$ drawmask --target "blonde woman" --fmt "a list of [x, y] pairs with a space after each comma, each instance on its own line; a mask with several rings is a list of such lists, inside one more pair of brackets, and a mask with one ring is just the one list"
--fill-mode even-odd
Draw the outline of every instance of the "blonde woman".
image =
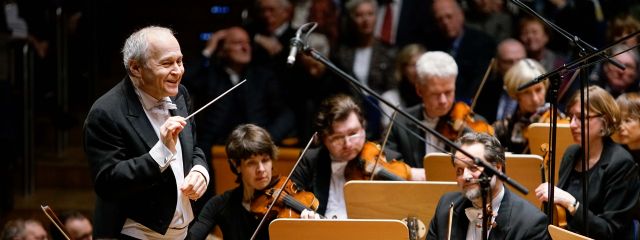
[[529, 152], [527, 147], [528, 141], [524, 133], [530, 124], [539, 120], [541, 115], [549, 108], [545, 103], [547, 89], [549, 84], [548, 79], [520, 91], [517, 90], [519, 86], [530, 81], [546, 72], [542, 65], [538, 62], [532, 59], [523, 59], [519, 61], [506, 72], [504, 79], [504, 88], [511, 98], [517, 101], [517, 107], [515, 113], [505, 119], [496, 121], [493, 125], [495, 131], [495, 135], [509, 152], [518, 153]]

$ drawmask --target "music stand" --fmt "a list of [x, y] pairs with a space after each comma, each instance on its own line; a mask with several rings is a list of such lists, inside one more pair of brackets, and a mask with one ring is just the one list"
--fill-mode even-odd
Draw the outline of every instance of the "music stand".
[[279, 218], [271, 222], [269, 226], [269, 235], [271, 240], [297, 240], [301, 239], [310, 240], [324, 240], [328, 239], [337, 240], [369, 240], [374, 239], [397, 240], [406, 240], [409, 233], [405, 224], [398, 220], [366, 219], [346, 219], [342, 220], [322, 219], [316, 220]]
[[[558, 183], [558, 175], [560, 163], [564, 154], [564, 153], [568, 146], [574, 143], [569, 125], [564, 123], [557, 123], [556, 137], [555, 168], [555, 174], [554, 172], [555, 179], [554, 183]], [[549, 143], [549, 135], [550, 123], [534, 123], [529, 125], [527, 132], [528, 132], [528, 142], [531, 153], [536, 155], [543, 156], [543, 154], [540, 148], [541, 144], [545, 143]]]
[[[541, 156], [530, 154], [517, 154], [505, 153], [506, 163], [506, 172], [528, 189], [536, 189], [541, 183], [541, 174], [540, 167], [542, 160]], [[424, 159], [423, 164], [425, 171], [427, 180], [432, 181], [456, 181], [456, 178], [452, 164], [450, 155], [446, 153], [429, 153]], [[525, 195], [514, 189], [509, 185], [505, 184], [512, 191], [517, 193], [522, 197], [534, 205], [539, 205], [540, 203], [534, 194], [529, 194]]]
[[550, 235], [553, 240], [591, 240], [593, 239], [588, 237], [566, 230], [553, 225], [548, 225], [548, 231]]
[[451, 156], [449, 153], [445, 153], [433, 152], [426, 155], [423, 160], [423, 164], [427, 181], [456, 181], [455, 172], [451, 160]]
[[403, 219], [411, 216], [416, 217], [424, 224], [427, 231], [432, 217], [433, 217], [439, 200], [442, 195], [447, 192], [460, 191], [455, 182], [413, 181], [350, 181], [345, 184], [344, 191], [345, 202], [348, 215], [350, 219]]

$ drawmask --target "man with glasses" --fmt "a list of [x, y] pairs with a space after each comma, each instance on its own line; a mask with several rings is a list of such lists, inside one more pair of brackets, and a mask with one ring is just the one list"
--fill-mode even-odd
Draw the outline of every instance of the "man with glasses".
[[363, 114], [359, 106], [348, 95], [337, 95], [324, 100], [319, 107], [313, 127], [318, 134], [320, 146], [307, 151], [292, 176], [292, 180], [305, 189], [313, 192], [320, 202], [317, 212], [329, 218], [345, 219], [347, 218], [343, 192], [343, 187], [346, 182], [344, 171], [348, 162], [358, 157], [365, 143], [365, 123]]
[[[314, 130], [318, 132], [320, 146], [306, 152], [298, 166], [293, 172], [292, 179], [298, 185], [309, 191], [313, 192], [320, 202], [317, 212], [329, 218], [346, 219], [347, 217], [343, 192], [343, 188], [346, 181], [344, 172], [349, 162], [358, 159], [366, 141], [365, 122], [361, 108], [348, 95], [337, 95], [324, 100], [321, 104], [314, 123]], [[387, 156], [392, 156], [388, 152]]]

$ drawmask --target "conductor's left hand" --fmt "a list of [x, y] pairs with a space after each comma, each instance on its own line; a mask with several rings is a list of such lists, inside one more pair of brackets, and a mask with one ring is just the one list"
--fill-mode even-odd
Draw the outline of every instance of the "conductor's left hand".
[[185, 178], [183, 183], [180, 189], [185, 196], [192, 200], [196, 200], [200, 198], [205, 192], [207, 187], [206, 180], [202, 173], [195, 171], [191, 171]]

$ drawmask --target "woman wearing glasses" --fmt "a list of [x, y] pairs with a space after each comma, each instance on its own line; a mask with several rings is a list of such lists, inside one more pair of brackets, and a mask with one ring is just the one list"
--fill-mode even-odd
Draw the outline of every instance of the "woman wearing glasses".
[[[610, 137], [616, 128], [620, 118], [620, 111], [614, 99], [608, 92], [597, 86], [588, 87], [589, 100], [585, 102], [585, 112], [581, 114], [579, 92], [574, 95], [569, 102], [567, 111], [571, 120], [570, 125], [574, 143], [581, 144], [581, 125], [580, 118], [584, 115], [586, 144], [586, 172], [583, 171], [582, 156], [585, 151], [580, 145], [571, 145], [565, 152], [559, 170], [559, 181], [554, 191], [554, 202], [567, 209], [567, 221], [569, 230], [597, 239], [631, 239], [633, 232], [633, 225], [630, 216], [631, 211], [638, 199], [638, 169], [631, 156], [623, 147], [613, 142]], [[535, 191], [540, 201], [546, 202], [548, 198], [548, 183], [542, 183]], [[587, 173], [588, 183], [588, 194], [587, 199], [583, 199], [582, 177]], [[583, 215], [584, 202], [588, 203], [587, 216]], [[584, 230], [588, 225], [588, 233]]]

